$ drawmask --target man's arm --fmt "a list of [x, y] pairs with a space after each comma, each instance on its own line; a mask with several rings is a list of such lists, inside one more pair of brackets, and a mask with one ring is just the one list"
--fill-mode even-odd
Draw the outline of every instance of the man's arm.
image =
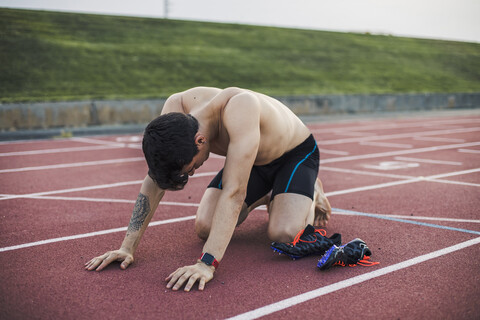
[[233, 234], [236, 225], [238, 221], [238, 217], [245, 200], [249, 176], [257, 155], [260, 139], [259, 108], [257, 98], [248, 93], [244, 93], [232, 98], [225, 110], [224, 123], [230, 138], [225, 165], [222, 177], [222, 190], [214, 213], [209, 237], [204, 245], [203, 252], [207, 252], [215, 256], [218, 261], [222, 259]]
[[[260, 107], [257, 98], [249, 93], [242, 93], [231, 98], [225, 109], [223, 122], [228, 132], [230, 140], [222, 179], [222, 190], [214, 212], [212, 224], [209, 236], [202, 251], [213, 255], [218, 261], [222, 259], [233, 234], [245, 198], [248, 181], [251, 169], [255, 161], [260, 141]], [[185, 291], [189, 291], [195, 283], [199, 280], [199, 290], [203, 290], [206, 282], [210, 281], [213, 277], [214, 268], [198, 261], [197, 264], [180, 268], [166, 278], [168, 282], [167, 287], [177, 291], [185, 283]]]
[[119, 250], [109, 251], [102, 255], [94, 258], [85, 264], [85, 269], [100, 271], [112, 262], [115, 261], [122, 261], [121, 266], [122, 269], [126, 269], [134, 260], [133, 256], [144, 233], [160, 201], [163, 197], [165, 190], [160, 189], [148, 175], [144, 180], [134, 207], [126, 235]]

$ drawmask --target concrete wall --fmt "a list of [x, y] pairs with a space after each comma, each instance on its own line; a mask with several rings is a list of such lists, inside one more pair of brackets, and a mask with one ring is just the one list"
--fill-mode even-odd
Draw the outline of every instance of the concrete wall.
[[[67, 128], [109, 125], [119, 125], [147, 123], [161, 112], [165, 99], [157, 100], [88, 101], [43, 103], [0, 104], [0, 131], [10, 131], [36, 129]], [[347, 114], [362, 113], [419, 110], [430, 110], [480, 108], [480, 93], [455, 93], [453, 94], [413, 94], [379, 95], [333, 95], [277, 97], [297, 114], [302, 115]]]
[[90, 101], [64, 102], [9, 104], [0, 104], [0, 130], [5, 131], [5, 130], [44, 129], [66, 127], [64, 128], [106, 125], [114, 125], [147, 123], [156, 115], [160, 114], [165, 100], [161, 99], [158, 100], [146, 100]]
[[378, 95], [335, 95], [313, 96], [280, 97], [278, 99], [287, 105], [297, 114], [301, 115], [370, 113], [375, 112], [397, 112], [419, 110], [434, 110], [453, 109], [480, 108], [480, 93], [455, 93], [451, 94], [400, 94]]

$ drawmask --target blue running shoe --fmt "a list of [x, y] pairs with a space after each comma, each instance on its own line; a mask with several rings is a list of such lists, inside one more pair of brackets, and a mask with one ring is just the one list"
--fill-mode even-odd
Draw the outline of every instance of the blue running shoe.
[[368, 261], [372, 253], [364, 241], [358, 238], [357, 238], [342, 246], [337, 246], [335, 245], [328, 249], [319, 261], [317, 265], [321, 270], [326, 270], [333, 266], [337, 265], [342, 266], [349, 266], [353, 267], [357, 265], [368, 266], [373, 266], [379, 264], [379, 262], [374, 262]]
[[284, 243], [272, 242], [271, 247], [274, 251], [288, 256], [295, 260], [309, 255], [316, 254], [321, 255], [325, 253], [327, 249], [328, 249], [334, 245], [341, 245], [341, 235], [336, 233], [332, 237], [328, 238], [326, 236], [326, 231], [322, 229], [315, 229], [312, 225], [308, 225], [305, 229], [300, 231], [291, 243]]

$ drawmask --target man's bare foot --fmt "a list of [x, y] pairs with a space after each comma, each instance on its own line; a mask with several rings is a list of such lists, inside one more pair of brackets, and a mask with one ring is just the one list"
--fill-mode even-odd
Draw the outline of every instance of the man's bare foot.
[[331, 207], [329, 202], [324, 193], [323, 186], [320, 180], [318, 177], [315, 184], [314, 205], [315, 206], [314, 211], [315, 215], [314, 220], [314, 226], [325, 226], [328, 222], [330, 218], [331, 214]]

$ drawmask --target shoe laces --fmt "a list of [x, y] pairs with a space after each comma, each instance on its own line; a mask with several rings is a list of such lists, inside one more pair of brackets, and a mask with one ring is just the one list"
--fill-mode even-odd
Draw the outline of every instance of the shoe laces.
[[364, 256], [363, 259], [357, 261], [356, 263], [350, 264], [347, 265], [345, 262], [340, 260], [334, 263], [334, 266], [337, 265], [345, 267], [345, 266], [354, 267], [358, 265], [369, 267], [371, 267], [380, 264], [380, 262], [376, 262], [370, 261], [369, 262], [370, 256]]
[[325, 237], [326, 235], [326, 231], [323, 229], [315, 229], [313, 234], [312, 232], [312, 234], [315, 238], [315, 240], [310, 241], [301, 239], [301, 237], [303, 234], [305, 230], [306, 229], [299, 231], [292, 242], [291, 241], [292, 246], [294, 246], [299, 242], [312, 243], [316, 242], [317, 238], [315, 234], [315, 233], [319, 233], [321, 235]]

